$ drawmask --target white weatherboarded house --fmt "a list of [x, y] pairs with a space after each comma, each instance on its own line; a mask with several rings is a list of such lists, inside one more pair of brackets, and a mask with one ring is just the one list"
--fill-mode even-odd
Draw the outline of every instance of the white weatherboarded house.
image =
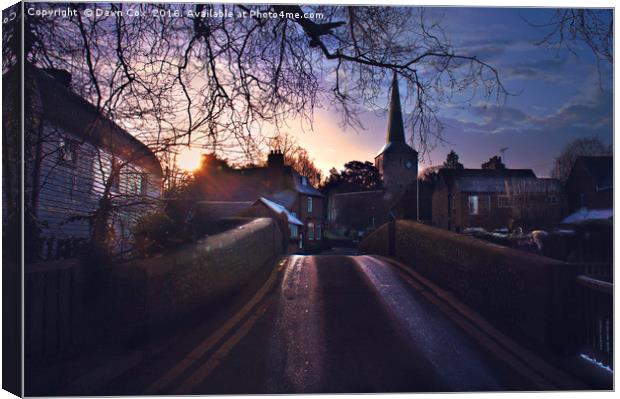
[[[32, 135], [37, 137], [32, 141], [31, 158], [26, 157], [25, 169], [26, 200], [32, 201], [32, 208], [40, 229], [40, 259], [50, 260], [75, 256], [77, 249], [90, 238], [92, 226], [92, 215], [97, 210], [106, 186], [109, 185], [114, 210], [109, 221], [113, 234], [113, 253], [126, 256], [131, 253], [132, 242], [131, 231], [133, 225], [139, 217], [159, 207], [162, 193], [162, 170], [158, 160], [151, 150], [143, 143], [98, 112], [95, 106], [70, 90], [71, 75], [67, 72], [59, 70], [42, 70], [30, 67], [25, 75], [30, 75], [33, 104], [26, 116], [34, 119]], [[120, 170], [117, 176], [110, 178], [112, 168]]]

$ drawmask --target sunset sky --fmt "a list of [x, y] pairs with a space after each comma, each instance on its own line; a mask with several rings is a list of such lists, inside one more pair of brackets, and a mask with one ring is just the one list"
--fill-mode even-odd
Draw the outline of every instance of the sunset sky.
[[[613, 121], [613, 95], [611, 67], [603, 62], [599, 69], [590, 49], [584, 46], [573, 54], [565, 49], [558, 51], [535, 45], [549, 30], [531, 26], [526, 22], [546, 23], [553, 12], [549, 9], [536, 9], [442, 8], [431, 11], [444, 15], [443, 25], [455, 48], [464, 54], [474, 55], [496, 67], [507, 90], [513, 94], [504, 104], [483, 104], [477, 100], [470, 104], [445, 104], [439, 112], [445, 124], [444, 138], [448, 143], [440, 144], [420, 161], [420, 171], [428, 166], [442, 163], [451, 148], [459, 154], [466, 167], [477, 167], [491, 156], [498, 154], [500, 148], [509, 147], [505, 154], [505, 163], [512, 168], [532, 168], [538, 176], [548, 176], [554, 159], [565, 144], [578, 137], [597, 136], [607, 143], [612, 143]], [[368, 111], [363, 115], [364, 131], [343, 130], [339, 126], [339, 115], [329, 108], [316, 111], [313, 131], [300, 132], [299, 123], [291, 122], [288, 132], [298, 137], [302, 146], [308, 149], [319, 167], [326, 173], [332, 167], [340, 168], [349, 160], [372, 160], [384, 142], [387, 125], [385, 112]], [[400, 88], [403, 96], [404, 82]], [[386, 108], [388, 88], [386, 84]]]

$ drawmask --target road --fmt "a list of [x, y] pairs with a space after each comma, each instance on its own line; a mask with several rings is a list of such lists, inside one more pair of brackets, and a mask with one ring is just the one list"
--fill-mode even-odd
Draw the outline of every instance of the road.
[[462, 327], [462, 323], [429, 299], [427, 291], [397, 267], [382, 259], [369, 256], [293, 256], [285, 257], [267, 280], [241, 308], [202, 336], [142, 363], [133, 373], [118, 378], [100, 393], [201, 394], [392, 392], [536, 390], [541, 388], [520, 369], [496, 354], [484, 341]]

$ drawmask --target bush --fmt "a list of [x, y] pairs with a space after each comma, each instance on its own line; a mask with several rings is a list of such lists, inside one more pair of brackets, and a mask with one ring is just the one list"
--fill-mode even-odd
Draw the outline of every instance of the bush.
[[155, 212], [143, 216], [139, 218], [133, 230], [135, 250], [143, 256], [148, 256], [161, 251], [165, 249], [175, 228], [175, 223], [168, 215], [163, 212]]

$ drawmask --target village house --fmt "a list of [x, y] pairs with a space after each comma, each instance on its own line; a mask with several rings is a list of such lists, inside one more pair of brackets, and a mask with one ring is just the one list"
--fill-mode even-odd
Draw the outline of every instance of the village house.
[[440, 169], [432, 198], [432, 225], [457, 232], [468, 228], [477, 227], [489, 230], [500, 228], [538, 228], [554, 226], [559, 223], [564, 212], [565, 202], [563, 190], [559, 181], [554, 179], [538, 179], [531, 169]]
[[[271, 214], [280, 207], [290, 213], [290, 219], [295, 221], [289, 224], [287, 234], [294, 245], [308, 249], [317, 249], [322, 247], [326, 224], [325, 217], [324, 195], [310, 184], [308, 179], [297, 172], [289, 165], [285, 165], [284, 156], [281, 151], [270, 151], [266, 166], [237, 169], [231, 167], [211, 154], [203, 156], [203, 162], [200, 171], [196, 173], [200, 200], [197, 202], [198, 212], [205, 217], [205, 221], [232, 216], [251, 215], [246, 209], [251, 207], [265, 210]], [[254, 216], [260, 216], [261, 212], [257, 212]]]
[[304, 223], [297, 218], [294, 212], [290, 211], [283, 206], [265, 198], [261, 197], [256, 201], [237, 213], [238, 216], [244, 217], [267, 217], [275, 219], [279, 224], [281, 231], [289, 233], [283, 235], [284, 244], [284, 248], [290, 247], [287, 252], [293, 252], [298, 249], [302, 249], [304, 244], [302, 240], [298, 239], [300, 231], [303, 231]]
[[572, 213], [584, 208], [589, 209], [613, 209], [613, 156], [580, 156], [576, 160], [566, 182], [566, 190], [569, 212]]
[[[71, 74], [62, 70], [42, 70], [26, 65], [26, 73], [33, 103], [28, 115], [32, 117], [31, 131], [33, 148], [26, 152], [34, 155], [25, 162], [25, 183], [27, 196], [32, 203], [33, 215], [40, 227], [39, 259], [46, 260], [74, 257], [81, 246], [89, 240], [92, 230], [92, 216], [100, 205], [100, 200], [108, 184], [113, 210], [110, 214], [109, 224], [112, 228], [114, 254], [126, 256], [131, 253], [132, 243], [131, 228], [140, 216], [159, 207], [159, 200], [162, 194], [162, 172], [159, 161], [147, 146], [109, 119], [101, 115], [94, 106], [71, 90]], [[119, 174], [112, 174], [111, 170], [119, 170]]]

